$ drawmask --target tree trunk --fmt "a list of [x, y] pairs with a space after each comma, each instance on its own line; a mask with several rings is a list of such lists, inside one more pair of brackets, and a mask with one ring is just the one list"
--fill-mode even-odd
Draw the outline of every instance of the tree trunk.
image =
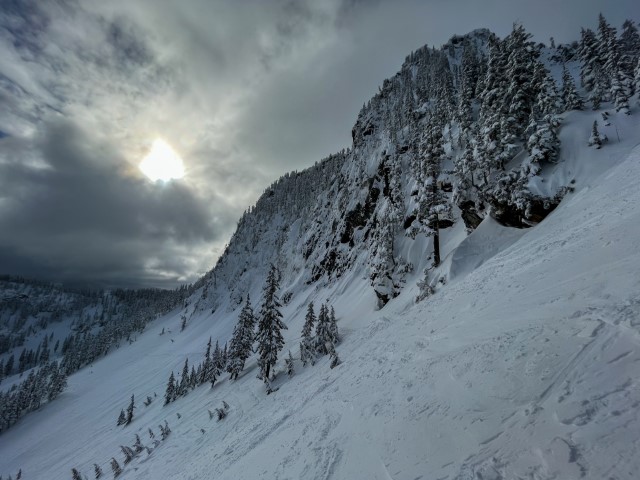
[[433, 241], [434, 257], [434, 267], [438, 267], [440, 263], [440, 256], [439, 233], [439, 221], [438, 214], [436, 214], [435, 223], [433, 227], [434, 231]]

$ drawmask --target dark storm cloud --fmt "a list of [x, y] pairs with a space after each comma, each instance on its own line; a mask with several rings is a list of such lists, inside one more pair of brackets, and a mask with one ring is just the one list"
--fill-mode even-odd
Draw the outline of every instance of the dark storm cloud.
[[[212, 266], [241, 214], [271, 182], [287, 171], [302, 168], [350, 144], [350, 130], [360, 108], [383, 81], [397, 71], [408, 53], [425, 44], [440, 46], [452, 36], [485, 26], [504, 37], [518, 20], [542, 42], [554, 35], [557, 43], [578, 39], [580, 26], [594, 26], [601, 9], [611, 23], [619, 26], [625, 17], [639, 19], [635, 1], [423, 0], [186, 0], [178, 3], [173, 0], [4, 0], [0, 9], [0, 148], [0, 271], [116, 285], [165, 284], [195, 278]], [[166, 139], [184, 158], [188, 175], [161, 188], [141, 178], [136, 166], [157, 136]]]
[[[140, 283], [142, 271], [151, 270], [157, 272], [155, 282], [175, 281], [177, 277], [190, 278], [192, 265], [190, 247], [201, 247], [219, 240], [220, 227], [210, 216], [207, 206], [181, 182], [151, 183], [129, 172], [128, 164], [107, 144], [98, 141], [68, 121], [61, 120], [43, 125], [43, 135], [32, 144], [6, 138], [0, 146], [0, 203], [0, 266], [15, 273], [45, 275], [71, 281], [103, 282], [133, 285]], [[222, 217], [218, 222], [227, 223], [232, 219]]]

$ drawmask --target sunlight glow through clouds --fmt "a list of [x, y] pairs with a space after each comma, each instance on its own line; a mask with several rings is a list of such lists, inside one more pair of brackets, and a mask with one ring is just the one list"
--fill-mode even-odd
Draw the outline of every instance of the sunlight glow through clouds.
[[151, 150], [144, 158], [139, 165], [140, 170], [152, 181], [162, 180], [166, 182], [173, 179], [178, 179], [183, 177], [185, 173], [184, 165], [182, 160], [169, 144], [158, 137], [153, 143]]

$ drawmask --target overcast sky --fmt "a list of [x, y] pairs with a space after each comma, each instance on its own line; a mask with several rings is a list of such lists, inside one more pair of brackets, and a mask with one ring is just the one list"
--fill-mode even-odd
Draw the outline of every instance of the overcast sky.
[[[172, 286], [195, 279], [212, 267], [233, 232], [237, 219], [269, 183], [288, 171], [302, 168], [350, 144], [350, 130], [361, 106], [385, 79], [395, 73], [409, 52], [425, 44], [440, 46], [451, 36], [486, 26], [503, 37], [518, 20], [542, 42], [554, 35], [557, 42], [578, 39], [580, 26], [595, 27], [599, 10], [618, 28], [625, 18], [639, 19], [637, 0], [572, 0], [568, 1], [468, 0], [379, 1], [369, 0], [288, 1], [262, 0], [0, 0], [0, 272], [85, 284], [111, 286]], [[137, 168], [157, 137], [166, 140], [184, 160], [187, 175], [180, 180], [152, 183]]]

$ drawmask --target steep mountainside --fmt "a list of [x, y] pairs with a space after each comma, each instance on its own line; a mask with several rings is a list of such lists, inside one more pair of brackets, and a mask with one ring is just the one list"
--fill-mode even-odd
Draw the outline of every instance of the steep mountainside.
[[[400, 292], [405, 283], [407, 273], [417, 269], [420, 273], [433, 262], [430, 245], [433, 227], [424, 212], [426, 175], [429, 166], [423, 163], [425, 136], [433, 124], [442, 130], [441, 170], [437, 180], [444, 204], [438, 223], [444, 234], [457, 227], [473, 230], [490, 210], [503, 224], [526, 227], [539, 221], [556, 205], [572, 179], [566, 177], [552, 188], [536, 190], [536, 201], [525, 205], [506, 203], [488, 190], [499, 188], [499, 174], [509, 170], [496, 168], [492, 175], [496, 178], [483, 190], [465, 184], [458, 174], [458, 159], [477, 142], [460, 122], [461, 108], [454, 93], [466, 82], [474, 84], [474, 92], [482, 89], [481, 73], [486, 67], [489, 43], [496, 38], [487, 30], [477, 30], [467, 35], [454, 37], [440, 49], [425, 47], [411, 53], [396, 76], [385, 81], [377, 94], [362, 109], [352, 130], [353, 144], [351, 148], [333, 155], [304, 171], [287, 174], [269, 187], [258, 201], [239, 221], [237, 230], [215, 268], [207, 277], [208, 284], [197, 311], [214, 310], [224, 298], [230, 297], [239, 305], [243, 296], [250, 292], [258, 294], [269, 262], [274, 263], [281, 272], [284, 287], [292, 291], [303, 285], [328, 285], [356, 267], [363, 267], [381, 306]], [[540, 62], [556, 74], [562, 59], [573, 72], [578, 68], [574, 51], [561, 59], [542, 48]], [[531, 161], [524, 145], [519, 144], [513, 148], [516, 168]], [[478, 117], [478, 100], [472, 100], [469, 122], [478, 130], [482, 119]], [[560, 178], [552, 171], [540, 171], [535, 181], [537, 187], [549, 177]], [[424, 255], [408, 260], [415, 248], [423, 249]], [[527, 223], [525, 211], [532, 206], [537, 209]], [[464, 75], [463, 64], [473, 66], [472, 73]]]

